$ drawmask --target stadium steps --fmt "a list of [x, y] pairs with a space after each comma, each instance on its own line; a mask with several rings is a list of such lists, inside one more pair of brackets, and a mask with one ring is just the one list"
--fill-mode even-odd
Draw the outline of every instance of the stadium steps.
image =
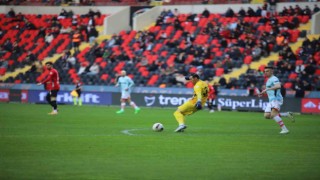
[[251, 3], [252, 4], [263, 4], [264, 2], [264, 0], [252, 0]]
[[[231, 78], [236, 78], [238, 79], [240, 75], [246, 73], [246, 72], [250, 66], [251, 69], [255, 69], [258, 70], [258, 68], [262, 65], [266, 65], [271, 61], [276, 61], [280, 58], [279, 57], [278, 53], [274, 53], [272, 52], [268, 57], [260, 59], [259, 61], [255, 62], [253, 62], [249, 65], [243, 64], [240, 68], [234, 69], [231, 73], [222, 75], [224, 76], [227, 81], [228, 82], [229, 82]], [[304, 40], [304, 38], [299, 38], [297, 42], [292, 44], [289, 45], [294, 53], [300, 46], [301, 48], [302, 43]], [[298, 29], [301, 31], [306, 30], [309, 34], [311, 27], [311, 21], [309, 21], [309, 22], [305, 24], [301, 24]], [[313, 39], [313, 37], [318, 37], [320, 36], [319, 34], [317, 35], [308, 35], [306, 36], [310, 39]], [[218, 82], [220, 78], [221, 77], [215, 77], [213, 81], [214, 82]]]
[[[18, 74], [23, 73], [23, 74], [30, 70], [31, 66], [29, 65], [26, 66], [22, 68], [17, 69], [13, 72], [8, 72], [4, 75], [0, 77], [0, 81], [4, 81], [10, 77], [11, 77], [15, 78]], [[47, 57], [41, 62], [44, 64], [49, 61], [54, 62], [55, 62], [63, 55], [61, 54], [56, 54], [52, 57]], [[100, 44], [103, 40], [108, 39], [112, 36], [111, 35], [99, 35], [98, 39], [97, 37], [97, 42]], [[79, 48], [80, 50], [81, 51], [87, 47], [91, 46], [88, 44], [90, 43], [82, 43]], [[101, 34], [102, 34], [103, 30], [103, 26], [97, 26], [97, 31]], [[74, 52], [73, 50], [69, 51], [73, 54]]]
[[[4, 81], [10, 77], [11, 77], [15, 78], [18, 74], [22, 73], [24, 74], [28, 71], [29, 71], [31, 67], [32, 66], [28, 65], [22, 68], [17, 69], [13, 72], [9, 72], [4, 75], [5, 76], [0, 77], [0, 81]], [[47, 57], [41, 62], [44, 64], [49, 61], [54, 63], [61, 57], [63, 53], [59, 54], [54, 54], [53, 57]], [[88, 44], [90, 43], [81, 43], [80, 48], [79, 46], [80, 51], [81, 51], [87, 47], [91, 46]], [[70, 49], [71, 54], [75, 53], [74, 52], [73, 48], [71, 51]]]

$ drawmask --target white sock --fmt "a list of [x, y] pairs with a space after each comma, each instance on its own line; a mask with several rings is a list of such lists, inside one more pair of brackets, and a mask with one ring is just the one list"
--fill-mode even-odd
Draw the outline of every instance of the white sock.
[[279, 116], [280, 115], [278, 115], [273, 118], [277, 123], [278, 123], [282, 130], [287, 130], [287, 129], [282, 120]]
[[132, 100], [130, 104], [134, 109], [137, 109], [138, 107]]
[[287, 112], [283, 112], [285, 113], [280, 113], [280, 116], [284, 117], [288, 117], [289, 115], [289, 113]]
[[121, 103], [121, 110], [124, 110], [126, 103]]

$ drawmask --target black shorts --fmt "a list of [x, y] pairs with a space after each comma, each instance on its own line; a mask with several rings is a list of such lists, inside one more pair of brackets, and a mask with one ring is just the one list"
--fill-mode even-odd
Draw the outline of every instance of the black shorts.
[[57, 97], [58, 91], [60, 90], [53, 90], [49, 91], [50, 98], [51, 97]]
[[76, 91], [78, 95], [79, 98], [81, 95], [81, 90], [76, 90]]

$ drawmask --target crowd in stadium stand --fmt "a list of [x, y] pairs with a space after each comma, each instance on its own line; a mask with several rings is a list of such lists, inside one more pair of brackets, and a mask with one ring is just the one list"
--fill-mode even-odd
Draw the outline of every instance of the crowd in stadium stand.
[[[49, 47], [54, 43], [56, 48], [65, 43], [65, 47], [58, 52], [51, 49], [39, 59], [43, 51], [39, 50], [34, 52], [30, 44], [30, 51], [23, 52], [28, 48], [16, 40], [12, 43], [12, 39], [2, 39], [9, 29], [0, 29], [0, 38], [3, 42], [0, 53], [5, 57], [8, 52], [13, 52], [6, 58], [1, 58], [0, 65], [9, 71], [13, 71], [17, 68], [26, 65], [32, 65], [31, 70], [25, 74], [20, 74], [15, 78], [9, 78], [6, 82], [16, 82], [33, 83], [38, 80], [42, 71], [41, 62], [45, 55], [51, 56], [55, 53], [64, 53], [56, 64], [61, 76], [62, 84], [74, 83], [80, 79], [86, 84], [106, 85], [113, 85], [117, 71], [125, 69], [134, 80], [138, 86], [173, 87], [193, 87], [182, 78], [189, 73], [198, 73], [202, 79], [211, 81], [214, 76], [220, 77], [219, 82], [223, 88], [237, 88], [246, 89], [251, 86], [260, 87], [264, 84], [263, 65], [257, 70], [250, 68], [250, 63], [264, 57], [269, 56], [271, 52], [279, 53], [280, 59], [269, 64], [278, 67], [278, 74], [285, 87], [299, 91], [320, 89], [319, 76], [320, 48], [320, 38], [310, 40], [306, 38], [306, 32], [296, 30], [301, 23], [307, 23], [313, 13], [318, 12], [319, 8], [316, 4], [312, 10], [307, 6], [303, 8], [298, 5], [294, 7], [286, 7], [280, 12], [268, 13], [268, 3], [254, 11], [250, 6], [247, 10], [242, 9], [235, 13], [230, 7], [225, 14], [214, 14], [205, 9], [202, 14], [181, 14], [178, 9], [170, 10], [164, 10], [157, 19], [154, 26], [145, 31], [123, 31], [117, 34], [99, 44], [93, 43], [98, 34], [95, 28], [97, 18], [101, 17], [101, 13], [90, 10], [88, 14], [79, 16], [70, 11], [62, 10], [60, 14], [46, 19], [47, 26], [41, 28], [20, 13], [16, 14], [12, 9], [3, 19], [9, 18], [10, 22], [6, 21], [6, 25], [13, 24], [10, 29], [19, 29], [21, 34], [25, 30], [37, 30], [36, 39], [42, 38], [44, 42], [44, 47]], [[231, 72], [234, 68], [238, 68], [247, 63], [249, 68], [246, 74], [241, 75], [238, 79], [232, 79], [227, 83], [224, 74]], [[303, 45], [294, 53], [288, 44], [296, 41], [300, 37], [305, 38]], [[75, 44], [82, 41], [89, 41], [91, 46], [81, 51]], [[68, 34], [69, 41], [60, 40], [56, 42], [57, 37], [62, 34]], [[17, 60], [21, 54], [26, 54], [21, 61]], [[70, 53], [73, 48], [76, 53]]]

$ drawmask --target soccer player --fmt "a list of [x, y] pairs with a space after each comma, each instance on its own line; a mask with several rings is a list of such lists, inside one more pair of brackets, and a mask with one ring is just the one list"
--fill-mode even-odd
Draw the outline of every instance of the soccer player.
[[217, 107], [218, 111], [221, 111], [221, 107], [217, 101], [216, 101], [214, 105], [214, 102], [217, 97], [218, 93], [218, 88], [219, 84], [220, 83], [216, 82], [215, 81], [213, 85], [208, 84], [209, 91], [208, 96], [207, 105], [209, 109], [210, 114], [211, 113], [215, 112], [214, 109], [214, 107]]
[[53, 110], [53, 111], [47, 114], [51, 115], [55, 115], [58, 114], [57, 105], [57, 101], [56, 99], [59, 89], [60, 91], [59, 75], [56, 69], [53, 68], [53, 63], [51, 62], [47, 62], [46, 64], [45, 62], [46, 68], [49, 72], [49, 73], [45, 80], [37, 84], [38, 85], [46, 84], [45, 85], [46, 89], [48, 92], [46, 98], [47, 102], [52, 106]]
[[78, 80], [77, 79], [75, 90], [74, 88], [75, 92], [76, 90], [77, 96], [74, 96], [73, 99], [74, 105], [75, 105], [79, 104], [77, 105], [82, 106], [81, 91], [82, 87], [80, 86], [82, 85], [80, 81]]
[[267, 120], [273, 118], [279, 125], [281, 129], [280, 135], [281, 134], [285, 134], [289, 133], [289, 131], [282, 120], [281, 115], [290, 117], [293, 122], [294, 118], [292, 113], [291, 112], [283, 113], [282, 112], [280, 116], [280, 107], [283, 103], [283, 97], [282, 97], [280, 89], [281, 89], [281, 84], [276, 76], [273, 75], [273, 67], [267, 66], [264, 71], [265, 75], [268, 79], [266, 83], [266, 88], [259, 93], [259, 97], [261, 97], [266, 92], [269, 100], [269, 102], [265, 110], [264, 116]]
[[197, 74], [190, 74], [192, 75], [186, 77], [186, 80], [191, 80], [191, 81], [194, 85], [194, 92], [193, 97], [182, 105], [178, 107], [176, 111], [175, 110], [174, 115], [179, 125], [175, 132], [183, 132], [187, 127], [185, 124], [185, 117], [186, 115], [190, 115], [202, 109], [206, 102], [208, 97], [209, 88], [207, 83], [199, 79], [199, 75]]
[[208, 90], [209, 88], [207, 103], [208, 108], [210, 113], [213, 113], [214, 111], [213, 106], [213, 102], [215, 98], [215, 90], [213, 86], [209, 84], [208, 85]]
[[126, 105], [126, 101], [127, 102], [135, 109], [135, 114], [137, 114], [140, 110], [140, 108], [132, 101], [131, 100], [131, 95], [130, 97], [132, 86], [133, 88], [134, 83], [131, 78], [126, 75], [126, 71], [122, 70], [120, 76], [117, 81], [116, 86], [120, 86], [121, 94], [121, 100], [120, 98], [121, 104], [121, 109], [115, 113], [120, 114], [124, 113], [124, 109]]

